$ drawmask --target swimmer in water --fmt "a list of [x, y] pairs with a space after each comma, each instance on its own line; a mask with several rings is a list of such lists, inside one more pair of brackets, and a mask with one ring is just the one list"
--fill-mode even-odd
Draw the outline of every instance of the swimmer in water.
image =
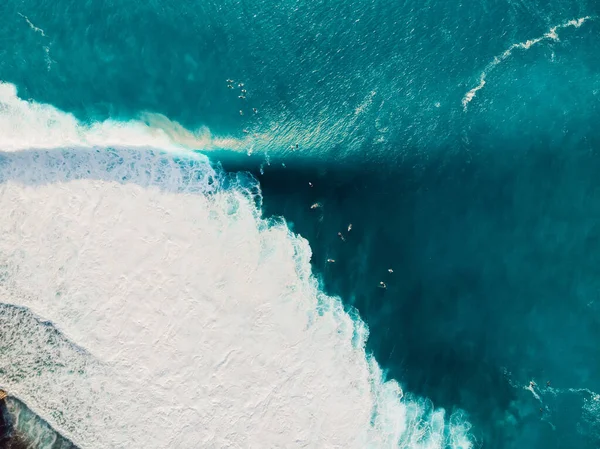
[[338, 232], [338, 236], [339, 236], [341, 240], [345, 242], [346, 241], [345, 238], [341, 232]]
[[317, 202], [310, 206], [311, 209], [316, 209], [320, 207], [321, 207], [320, 203]]
[[351, 222], [348, 226], [347, 230], [349, 233], [352, 229], [352, 224]]
[[327, 259], [327, 262], [330, 263], [335, 263], [335, 260], [333, 259]]
[[550, 387], [551, 383], [549, 380], [546, 382], [546, 386], [549, 387]]
[[249, 134], [248, 133], [250, 132], [246, 129], [243, 129], [243, 133]]
[[386, 284], [382, 281], [381, 282], [380, 280], [379, 287], [383, 289], [387, 289], [387, 288]]

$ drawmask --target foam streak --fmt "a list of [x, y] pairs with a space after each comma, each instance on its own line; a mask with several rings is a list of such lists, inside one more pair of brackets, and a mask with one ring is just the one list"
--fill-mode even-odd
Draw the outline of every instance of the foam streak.
[[558, 30], [570, 27], [578, 28], [585, 22], [592, 19], [591, 15], [577, 19], [571, 20], [559, 25], [553, 27], [546, 33], [542, 36], [537, 38], [518, 43], [512, 45], [500, 55], [495, 57], [484, 69], [480, 75], [478, 85], [466, 93], [462, 100], [463, 109], [466, 111], [469, 104], [480, 90], [485, 86], [487, 75], [499, 65], [511, 56], [514, 50], [526, 50], [539, 43], [548, 40], [558, 41], [559, 37], [557, 32]]
[[36, 26], [31, 22], [29, 18], [21, 13], [18, 13], [18, 15], [22, 17], [27, 23], [31, 29], [38, 33], [43, 37], [45, 37], [46, 36], [43, 29], [40, 28]]

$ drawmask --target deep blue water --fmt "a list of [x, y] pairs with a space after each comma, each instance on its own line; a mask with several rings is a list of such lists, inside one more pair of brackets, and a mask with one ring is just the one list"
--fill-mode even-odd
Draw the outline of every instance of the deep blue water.
[[[243, 129], [269, 137], [254, 142], [254, 156], [225, 151], [208, 153], [212, 160], [229, 171], [251, 171], [261, 183], [265, 215], [282, 216], [312, 245], [314, 270], [322, 279], [325, 291], [339, 295], [348, 307], [356, 307], [371, 331], [368, 346], [380, 364], [411, 393], [430, 398], [436, 406], [467, 411], [477, 440], [486, 448], [600, 448], [600, 418], [589, 411], [593, 392], [600, 392], [600, 130], [600, 21], [595, 19], [600, 7], [596, 1], [413, 1], [205, 1], [7, 1], [0, 4], [0, 79], [18, 85], [20, 96], [53, 105], [86, 120], [136, 117], [143, 111], [159, 112], [191, 128], [206, 126], [216, 135], [244, 136]], [[588, 15], [592, 18], [579, 26], [556, 29], [560, 40], [545, 39], [527, 48], [517, 48], [486, 75], [486, 84], [464, 109], [462, 102], [491, 62], [513, 45], [542, 37], [554, 27]], [[237, 82], [244, 82], [248, 99], [240, 100]], [[532, 379], [541, 403], [526, 387]], [[36, 33], [21, 14], [44, 31]], [[232, 90], [227, 88], [226, 78], [237, 80]]]

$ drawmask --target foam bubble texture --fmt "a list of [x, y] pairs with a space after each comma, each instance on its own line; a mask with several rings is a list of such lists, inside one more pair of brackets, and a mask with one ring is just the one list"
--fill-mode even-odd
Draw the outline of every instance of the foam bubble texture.
[[[263, 220], [246, 185], [219, 186], [218, 176], [203, 157], [180, 158], [154, 150], [110, 148], [115, 139], [90, 138], [85, 129], [103, 128], [103, 124], [85, 128], [54, 108], [24, 102], [18, 121], [10, 107], [0, 112], [0, 130], [10, 130], [12, 138], [1, 140], [13, 150], [39, 146], [56, 148], [2, 153], [0, 164], [0, 297], [7, 306], [0, 309], [2, 323], [0, 385], [15, 393], [53, 426], [82, 448], [301, 447], [408, 447], [412, 448], [469, 447], [468, 425], [460, 414], [448, 418], [425, 400], [404, 397], [398, 383], [384, 380], [377, 363], [365, 353], [366, 326], [345, 312], [339, 300], [322, 295], [311, 272], [309, 244], [284, 225]], [[133, 138], [140, 130], [123, 125], [123, 134]], [[150, 145], [143, 130], [134, 147]]]

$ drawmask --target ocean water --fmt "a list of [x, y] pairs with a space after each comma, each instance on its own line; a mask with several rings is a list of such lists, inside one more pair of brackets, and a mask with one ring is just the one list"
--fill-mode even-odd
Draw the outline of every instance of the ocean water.
[[8, 398], [6, 406], [7, 410], [10, 415], [12, 431], [9, 439], [4, 445], [9, 449], [34, 449], [38, 448], [67, 449], [72, 449], [76, 447], [53, 429], [42, 419], [36, 415], [25, 405], [17, 399], [13, 398]]
[[600, 448], [600, 283], [599, 173], [600, 167], [600, 4], [594, 1], [302, 1], [87, 1], [8, 0], [0, 5], [0, 317], [0, 384], [50, 428], [79, 448], [174, 447]]

